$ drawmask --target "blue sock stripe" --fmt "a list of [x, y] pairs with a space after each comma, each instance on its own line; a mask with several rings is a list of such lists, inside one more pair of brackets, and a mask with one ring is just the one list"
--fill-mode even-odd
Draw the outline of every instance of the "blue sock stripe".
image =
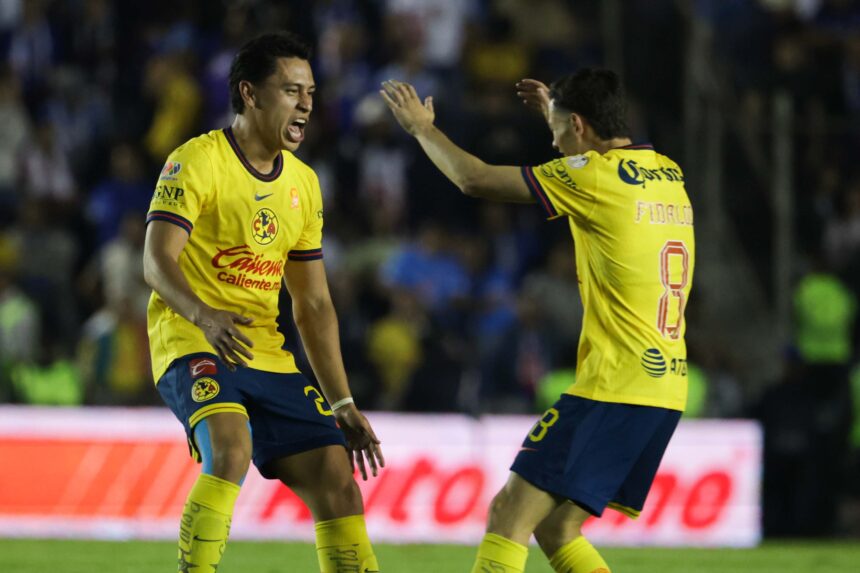
[[197, 424], [194, 429], [194, 437], [197, 448], [201, 456], [202, 464], [202, 473], [212, 475], [213, 468], [212, 467], [212, 452], [211, 441], [209, 433], [207, 421], [204, 419]]
[[[207, 421], [205, 418], [194, 427], [194, 437], [197, 448], [201, 456], [202, 466], [202, 474], [213, 475], [213, 458], [211, 442]], [[244, 482], [245, 477], [243, 477], [239, 484], [241, 486]], [[251, 430], [250, 421], [248, 424], [249, 433]]]

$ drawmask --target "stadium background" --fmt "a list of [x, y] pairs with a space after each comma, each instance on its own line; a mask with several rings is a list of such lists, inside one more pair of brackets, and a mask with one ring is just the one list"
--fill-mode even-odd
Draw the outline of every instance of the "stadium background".
[[[605, 65], [622, 73], [628, 86], [634, 141], [649, 141], [682, 165], [697, 218], [698, 268], [688, 320], [691, 397], [689, 418], [754, 418], [765, 430], [763, 498], [765, 536], [860, 536], [860, 390], [855, 315], [860, 279], [860, 4], [851, 0], [444, 0], [212, 1], [2, 0], [0, 16], [0, 401], [21, 405], [140, 406], [160, 404], [149, 374], [144, 311], [149, 292], [140, 268], [144, 216], [158, 172], [168, 152], [189, 137], [231, 122], [226, 79], [231, 57], [242, 41], [264, 30], [287, 29], [303, 34], [314, 46], [313, 66], [319, 88], [307, 138], [298, 155], [319, 173], [326, 202], [325, 257], [341, 326], [344, 354], [357, 401], [363, 409], [405, 412], [456, 412], [470, 415], [539, 413], [571, 379], [581, 312], [566, 223], [543, 223], [538, 209], [480, 203], [459, 195], [391, 121], [375, 91], [381, 79], [404, 79], [435, 98], [439, 124], [454, 140], [491, 163], [536, 164], [553, 156], [548, 131], [515, 99], [513, 83], [524, 76], [548, 80], [584, 65]], [[282, 325], [292, 349], [299, 346], [287, 320]]]

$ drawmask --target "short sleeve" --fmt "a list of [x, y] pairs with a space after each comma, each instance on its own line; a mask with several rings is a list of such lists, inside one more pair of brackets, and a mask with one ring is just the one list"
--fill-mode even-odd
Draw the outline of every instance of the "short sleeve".
[[567, 215], [583, 221], [587, 220], [595, 202], [595, 195], [598, 155], [591, 153], [556, 159], [538, 166], [523, 166], [521, 169], [523, 177], [530, 191], [549, 219]]
[[302, 201], [303, 205], [307, 205], [305, 213], [305, 225], [296, 243], [288, 254], [288, 259], [292, 261], [309, 261], [323, 259], [322, 246], [323, 210], [322, 195], [318, 179], [312, 172], [309, 181], [309, 201]]
[[170, 155], [161, 172], [151, 201], [146, 223], [153, 221], [164, 221], [177, 225], [191, 234], [195, 222], [212, 191], [212, 163], [206, 152], [186, 144], [176, 150]]

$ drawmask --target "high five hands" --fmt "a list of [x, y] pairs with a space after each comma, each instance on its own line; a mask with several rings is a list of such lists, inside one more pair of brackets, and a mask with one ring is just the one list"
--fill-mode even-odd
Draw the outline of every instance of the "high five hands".
[[[395, 80], [388, 80], [382, 83], [382, 88], [379, 92], [403, 129], [413, 136], [433, 125], [435, 118], [432, 95], [425, 97], [422, 103], [413, 85]], [[538, 112], [547, 120], [549, 119], [549, 109], [550, 99], [548, 86], [539, 80], [527, 78], [516, 83], [516, 94], [526, 106]]]
[[417, 135], [423, 130], [432, 126], [435, 118], [432, 95], [425, 97], [422, 103], [413, 86], [407, 83], [394, 80], [389, 80], [382, 83], [382, 88], [379, 92], [403, 129], [413, 136]]

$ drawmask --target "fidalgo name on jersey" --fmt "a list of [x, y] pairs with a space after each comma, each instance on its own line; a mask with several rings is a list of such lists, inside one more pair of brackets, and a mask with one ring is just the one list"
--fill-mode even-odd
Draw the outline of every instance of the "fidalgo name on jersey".
[[635, 223], [647, 222], [653, 225], [670, 225], [693, 226], [693, 211], [691, 205], [675, 204], [653, 201], [637, 201], [636, 208]]

